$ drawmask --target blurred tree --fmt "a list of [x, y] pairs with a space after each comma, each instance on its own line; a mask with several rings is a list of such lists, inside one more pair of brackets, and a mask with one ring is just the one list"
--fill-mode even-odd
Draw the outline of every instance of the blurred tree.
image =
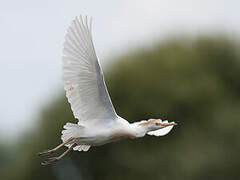
[[6, 173], [11, 166], [14, 161], [13, 156], [14, 158], [15, 150], [8, 144], [7, 143], [9, 142], [1, 142], [0, 145], [0, 172], [1, 176], [7, 176], [7, 173]]
[[131, 122], [143, 119], [154, 118], [170, 119], [180, 123], [171, 133], [164, 137], [152, 137], [148, 136], [142, 139], [121, 141], [113, 144], [108, 144], [97, 148], [92, 147], [88, 153], [75, 152], [53, 166], [41, 167], [39, 162], [43, 159], [36, 157], [37, 152], [61, 143], [60, 134], [63, 125], [68, 121], [76, 122], [72, 114], [70, 107], [63, 93], [42, 111], [39, 123], [35, 130], [22, 138], [14, 165], [8, 172], [7, 179], [31, 180], [62, 179], [114, 180], [153, 179], [206, 179], [240, 179], [238, 170], [240, 163], [239, 149], [240, 145], [239, 139], [240, 117], [239, 109], [240, 105], [240, 81], [238, 77], [240, 73], [240, 56], [238, 52], [238, 45], [231, 39], [219, 37], [202, 37], [195, 40], [169, 40], [150, 49], [141, 49], [125, 56], [120, 58], [109, 70], [106, 74], [106, 79], [109, 91], [118, 114]]

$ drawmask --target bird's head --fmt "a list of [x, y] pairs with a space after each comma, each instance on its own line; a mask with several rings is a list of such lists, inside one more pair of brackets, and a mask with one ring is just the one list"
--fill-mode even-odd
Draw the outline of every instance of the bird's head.
[[177, 123], [173, 122], [169, 122], [166, 120], [167, 121], [163, 121], [160, 119], [150, 119], [146, 121], [139, 124], [140, 126], [144, 126], [148, 127], [153, 130], [155, 130], [163, 128], [169, 126], [177, 125]]
[[178, 124], [174, 122], [168, 122], [167, 120], [163, 121], [160, 119], [150, 119], [146, 121], [140, 123], [139, 126], [140, 126], [144, 127], [149, 135], [154, 135], [159, 136], [167, 134], [172, 128], [174, 126]]

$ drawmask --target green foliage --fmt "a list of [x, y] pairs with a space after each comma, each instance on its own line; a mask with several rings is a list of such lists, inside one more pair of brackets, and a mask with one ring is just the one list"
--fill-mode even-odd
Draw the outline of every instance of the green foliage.
[[42, 112], [37, 129], [32, 133], [23, 137], [14, 165], [9, 171], [7, 179], [31, 180], [54, 179], [84, 179], [105, 180], [156, 179], [219, 179], [239, 179], [238, 169], [240, 165], [240, 157], [238, 152], [240, 148], [239, 142], [240, 114], [239, 110], [240, 104], [240, 81], [239, 77], [240, 71], [240, 57], [238, 53], [238, 47], [233, 40], [225, 38], [218, 38], [202, 37], [192, 41], [188, 40], [170, 41], [157, 45], [151, 49], [142, 49], [119, 59], [106, 73], [106, 80], [112, 100], [118, 114], [131, 122], [143, 119], [156, 118], [168, 119], [179, 122], [179, 126], [175, 127], [167, 136], [161, 137], [148, 136], [137, 140], [127, 140], [98, 147], [92, 147], [88, 153], [74, 152], [68, 157], [53, 166], [41, 167], [40, 163], [41, 159], [36, 156], [37, 152], [61, 143], [60, 134], [62, 127], [67, 121], [75, 122], [69, 105], [63, 93]]

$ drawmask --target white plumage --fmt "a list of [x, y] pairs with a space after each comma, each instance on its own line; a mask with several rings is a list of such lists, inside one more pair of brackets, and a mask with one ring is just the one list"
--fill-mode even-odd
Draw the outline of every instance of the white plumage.
[[54, 152], [63, 146], [67, 146], [69, 149], [58, 157], [51, 158], [41, 164], [45, 165], [56, 161], [60, 159], [71, 150], [84, 151], [88, 151], [91, 146], [96, 146], [104, 144], [124, 138], [135, 138], [142, 137], [146, 134], [150, 135], [161, 136], [166, 135], [173, 127], [177, 123], [154, 119], [146, 120], [130, 124], [129, 122], [117, 115], [113, 106], [105, 84], [102, 70], [96, 55], [92, 39], [91, 26], [92, 20], [85, 17], [84, 21], [81, 16], [75, 18], [69, 28], [65, 38], [63, 54], [63, 62], [62, 66], [64, 87], [69, 102], [75, 118], [79, 120], [78, 124], [68, 123], [64, 126], [61, 138], [63, 142], [62, 144], [51, 150], [45, 151], [39, 154], [42, 155], [49, 154]]
[[63, 54], [63, 76], [64, 88], [66, 91], [66, 95], [71, 105], [72, 110], [75, 117], [79, 120], [79, 124], [92, 124], [97, 122], [97, 121], [116, 118], [116, 114], [107, 91], [106, 86], [104, 80], [103, 73], [99, 64], [98, 59], [95, 52], [92, 40], [91, 29], [91, 19], [89, 23], [87, 17], [84, 22], [81, 17], [79, 21], [78, 17], [74, 20], [68, 30], [65, 40]]

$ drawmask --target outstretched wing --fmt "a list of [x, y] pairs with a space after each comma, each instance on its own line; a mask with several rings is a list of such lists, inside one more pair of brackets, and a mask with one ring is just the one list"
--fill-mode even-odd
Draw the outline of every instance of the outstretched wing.
[[91, 27], [91, 18], [89, 21], [86, 16], [84, 20], [81, 16], [75, 18], [69, 28], [65, 38], [63, 54], [63, 76], [64, 88], [66, 91], [66, 95], [71, 106], [74, 116], [79, 120], [79, 124], [86, 124], [91, 125], [97, 122], [105, 120], [115, 119], [117, 115], [113, 106], [106, 87], [104, 80], [104, 76], [97, 58], [92, 40]]

